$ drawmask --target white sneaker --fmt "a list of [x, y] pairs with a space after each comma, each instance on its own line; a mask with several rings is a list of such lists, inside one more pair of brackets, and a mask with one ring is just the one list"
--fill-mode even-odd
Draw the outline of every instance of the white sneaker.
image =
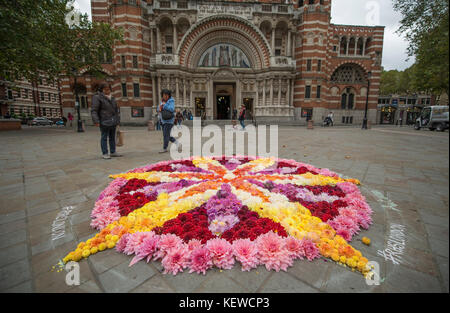
[[159, 153], [165, 153], [169, 151], [166, 149], [162, 149], [164, 150], [159, 151]]
[[110, 155], [106, 154], [105, 154], [101, 156], [103, 157], [101, 158], [106, 159], [111, 159]]

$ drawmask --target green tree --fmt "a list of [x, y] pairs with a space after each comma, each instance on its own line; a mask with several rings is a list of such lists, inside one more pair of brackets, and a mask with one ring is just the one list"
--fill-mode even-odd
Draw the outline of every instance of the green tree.
[[79, 15], [79, 22], [68, 24], [68, 16], [77, 16], [72, 5], [73, 1], [69, 0], [0, 0], [0, 55], [0, 76], [11, 81], [22, 78], [34, 81], [42, 74], [48, 76], [52, 81], [62, 75], [76, 76], [81, 69], [95, 73], [100, 71], [103, 60], [99, 56], [100, 52], [107, 51], [109, 55], [115, 40], [122, 40], [123, 36], [121, 30], [112, 28], [108, 23], [91, 23], [86, 15]]
[[405, 34], [406, 39], [409, 41], [408, 54], [416, 57], [416, 62], [410, 72], [410, 80], [413, 84], [415, 90], [420, 91], [431, 92], [437, 94], [444, 92], [449, 95], [449, 33], [448, 29], [449, 25], [449, 4], [447, 0], [393, 0], [394, 9], [400, 12], [403, 17], [400, 23], [400, 27], [397, 32]]

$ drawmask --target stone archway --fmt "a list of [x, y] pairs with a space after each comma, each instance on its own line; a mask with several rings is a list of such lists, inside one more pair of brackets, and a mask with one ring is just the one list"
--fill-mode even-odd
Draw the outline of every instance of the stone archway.
[[243, 52], [249, 59], [253, 69], [259, 69], [270, 66], [270, 58], [271, 54], [270, 47], [266, 39], [258, 28], [241, 18], [234, 16], [222, 15], [220, 16], [214, 16], [203, 19], [189, 30], [183, 37], [180, 43], [178, 51], [180, 65], [189, 68], [196, 68], [198, 64], [199, 59], [203, 54], [206, 49], [216, 44], [225, 43], [229, 43], [234, 45], [243, 51]]

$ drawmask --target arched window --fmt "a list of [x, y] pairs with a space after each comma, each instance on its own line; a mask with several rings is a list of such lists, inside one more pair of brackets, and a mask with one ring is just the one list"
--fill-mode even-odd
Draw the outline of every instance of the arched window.
[[341, 96], [341, 109], [345, 110], [346, 109], [350, 110], [354, 108], [355, 98], [355, 93], [353, 89], [351, 88], [346, 88]]
[[343, 95], [342, 93], [341, 100], [341, 109], [346, 109], [347, 99], [347, 95], [345, 92]]
[[363, 69], [359, 65], [353, 64], [343, 64], [335, 70], [331, 77], [331, 82], [349, 84], [366, 84], [366, 76]]

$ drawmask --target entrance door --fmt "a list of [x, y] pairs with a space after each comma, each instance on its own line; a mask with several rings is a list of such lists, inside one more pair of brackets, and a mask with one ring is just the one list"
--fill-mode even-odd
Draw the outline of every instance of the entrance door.
[[216, 95], [217, 111], [217, 119], [219, 120], [223, 120], [230, 119], [231, 113], [231, 105], [230, 96], [228, 95], [218, 95], [217, 97]]

